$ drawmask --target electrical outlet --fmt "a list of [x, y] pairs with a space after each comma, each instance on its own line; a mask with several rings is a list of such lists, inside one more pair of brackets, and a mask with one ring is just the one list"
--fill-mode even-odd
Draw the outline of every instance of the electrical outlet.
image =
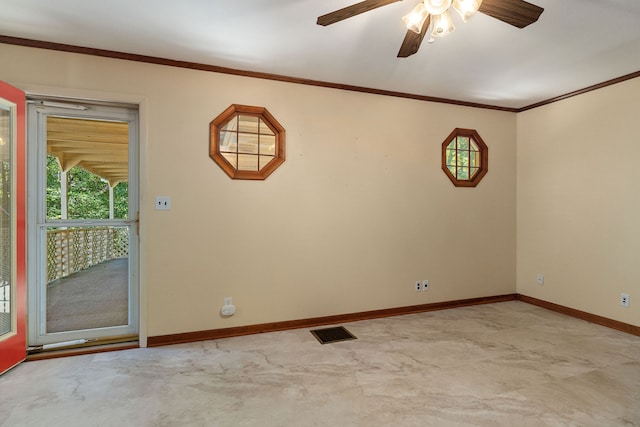
[[415, 290], [416, 292], [420, 292], [422, 289], [422, 282], [419, 280], [418, 279], [415, 283]]
[[429, 280], [423, 280], [422, 283], [422, 289], [423, 291], [427, 291], [429, 288]]
[[625, 293], [621, 293], [620, 296], [620, 305], [624, 307], [629, 307], [630, 301], [630, 295]]
[[155, 201], [155, 209], [158, 210], [170, 210], [171, 208], [171, 200], [169, 196], [156, 196]]
[[538, 274], [537, 277], [537, 284], [539, 285], [543, 285], [544, 283], [544, 275], [542, 274]]
[[225, 297], [224, 300], [224, 305], [221, 309], [221, 314], [226, 317], [231, 316], [236, 313], [236, 308], [233, 304], [233, 302], [231, 297]]

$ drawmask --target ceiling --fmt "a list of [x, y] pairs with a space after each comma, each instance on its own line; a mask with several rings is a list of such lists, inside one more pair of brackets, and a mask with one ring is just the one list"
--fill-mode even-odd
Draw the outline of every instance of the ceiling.
[[396, 57], [406, 31], [401, 19], [419, 0], [400, 1], [326, 27], [316, 25], [316, 17], [355, 3], [360, 0], [182, 0], [178, 2], [160, 2], [153, 0], [78, 1], [74, 0], [0, 0], [0, 35], [116, 51], [314, 80], [343, 85], [348, 85], [518, 109], [640, 70], [640, 0], [528, 0], [545, 9], [538, 22], [520, 30], [485, 15], [478, 14], [465, 24], [455, 15], [456, 29], [454, 33], [431, 44], [424, 42], [417, 54], [407, 58]]

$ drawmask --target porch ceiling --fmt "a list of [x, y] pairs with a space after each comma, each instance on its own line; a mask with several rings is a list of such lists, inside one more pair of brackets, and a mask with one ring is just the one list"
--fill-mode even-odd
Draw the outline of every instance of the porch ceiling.
[[120, 182], [128, 182], [128, 123], [85, 119], [54, 117], [47, 117], [47, 153], [57, 158], [63, 171], [68, 171], [74, 166], [78, 166], [108, 181], [112, 188]]

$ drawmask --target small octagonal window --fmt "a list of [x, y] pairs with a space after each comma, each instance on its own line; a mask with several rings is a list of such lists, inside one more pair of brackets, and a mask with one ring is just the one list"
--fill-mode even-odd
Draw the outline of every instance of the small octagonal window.
[[442, 169], [455, 186], [468, 187], [475, 187], [488, 171], [488, 148], [479, 135], [475, 130], [456, 128], [445, 140], [442, 144]]
[[232, 179], [264, 180], [285, 161], [285, 130], [265, 108], [261, 107], [238, 105], [233, 104], [210, 123], [210, 156]]

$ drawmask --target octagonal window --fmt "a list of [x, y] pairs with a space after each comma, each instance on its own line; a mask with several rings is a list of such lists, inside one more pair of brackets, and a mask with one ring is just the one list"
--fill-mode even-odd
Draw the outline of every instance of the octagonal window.
[[264, 180], [285, 161], [285, 130], [265, 108], [261, 107], [238, 105], [233, 104], [210, 123], [210, 156], [232, 179]]
[[475, 130], [456, 128], [445, 140], [442, 144], [442, 169], [455, 186], [466, 187], [475, 187], [488, 171], [488, 148], [480, 136]]

